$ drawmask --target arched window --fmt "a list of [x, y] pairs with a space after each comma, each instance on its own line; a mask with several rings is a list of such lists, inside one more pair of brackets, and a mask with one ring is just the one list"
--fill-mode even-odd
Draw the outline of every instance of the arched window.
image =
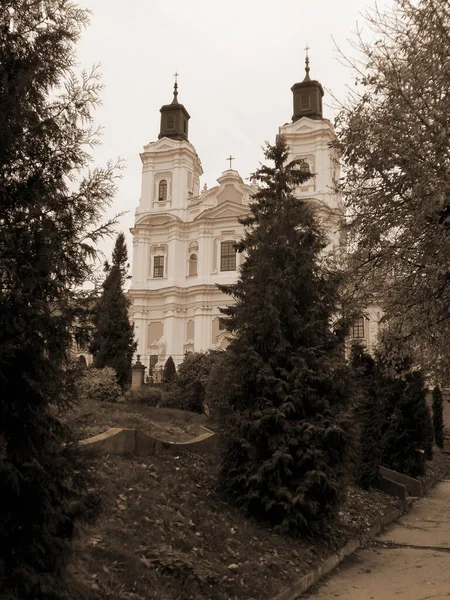
[[161, 180], [159, 184], [158, 199], [158, 201], [163, 202], [167, 201], [167, 190], [168, 186], [166, 180]]
[[189, 276], [192, 276], [197, 275], [197, 264], [198, 260], [196, 254], [191, 254], [189, 258]]
[[308, 162], [309, 161], [303, 160], [300, 166], [300, 169], [301, 173], [305, 174], [309, 174], [310, 172], [310, 166]]

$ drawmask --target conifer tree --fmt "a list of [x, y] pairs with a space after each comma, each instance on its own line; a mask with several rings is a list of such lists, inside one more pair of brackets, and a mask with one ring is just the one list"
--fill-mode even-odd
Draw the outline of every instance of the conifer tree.
[[92, 110], [98, 102], [99, 82], [95, 73], [76, 78], [74, 45], [87, 21], [87, 13], [66, 0], [6, 0], [1, 3], [0, 14], [0, 438], [0, 598], [38, 600], [59, 598], [62, 586], [61, 581], [82, 497], [82, 475], [76, 446], [69, 431], [55, 417], [55, 408], [67, 406], [70, 396], [67, 365], [71, 343], [71, 329], [77, 306], [77, 290], [90, 274], [96, 241], [110, 230], [111, 223], [98, 228], [97, 224], [115, 191], [114, 170], [110, 167], [88, 171], [91, 159], [85, 150], [97, 140], [92, 125]]
[[176, 368], [172, 356], [169, 356], [165, 364], [163, 374], [163, 382], [166, 383], [170, 383], [174, 381], [176, 377]]
[[360, 398], [355, 409], [355, 413], [359, 431], [358, 457], [356, 471], [356, 481], [362, 488], [367, 489], [377, 484], [379, 479], [379, 467], [382, 461], [383, 449], [383, 429], [384, 423], [383, 396], [380, 378], [375, 361], [360, 343], [352, 345], [351, 358], [351, 364], [355, 379], [357, 380]]
[[443, 433], [444, 433], [443, 410], [443, 402], [442, 393], [439, 386], [435, 386], [432, 393], [432, 400], [433, 422], [434, 436], [436, 445], [442, 449], [444, 445], [444, 438]]
[[265, 156], [275, 165], [261, 167], [252, 178], [260, 187], [250, 206], [250, 214], [239, 221], [248, 228], [236, 250], [247, 253], [237, 283], [219, 288], [233, 297], [235, 304], [222, 311], [229, 317], [227, 323], [234, 336], [227, 350], [223, 368], [229, 373], [228, 402], [232, 411], [229, 418], [229, 429], [224, 436], [220, 479], [222, 487], [233, 501], [255, 515], [294, 533], [316, 530], [333, 514], [343, 496], [351, 436], [348, 414], [346, 409], [350, 384], [347, 367], [343, 364], [341, 338], [332, 330], [331, 321], [337, 310], [338, 280], [325, 269], [323, 259], [326, 242], [309, 203], [294, 197], [293, 189], [307, 178], [299, 160], [288, 163], [288, 147], [280, 135], [274, 146], [267, 145]]
[[127, 269], [127, 251], [123, 232], [117, 236], [112, 258], [112, 265], [105, 264], [106, 277], [103, 286], [103, 292], [95, 308], [93, 320], [95, 329], [91, 346], [91, 351], [93, 355], [93, 364], [95, 368], [111, 367], [116, 371], [118, 382], [122, 389], [130, 382], [132, 357], [136, 347], [133, 328], [129, 318], [128, 310], [130, 303], [123, 290]]
[[414, 477], [425, 474], [426, 460], [432, 459], [433, 434], [430, 410], [426, 403], [426, 391], [423, 376], [420, 371], [411, 371], [396, 379], [391, 379], [391, 388], [392, 392], [390, 404], [391, 410], [385, 436], [383, 464], [388, 467], [407, 475]]

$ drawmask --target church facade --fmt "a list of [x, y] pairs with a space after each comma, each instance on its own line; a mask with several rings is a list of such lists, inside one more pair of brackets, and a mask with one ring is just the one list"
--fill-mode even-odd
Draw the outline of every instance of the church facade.
[[[131, 301], [131, 314], [141, 362], [152, 372], [155, 365], [161, 366], [170, 355], [178, 365], [183, 359], [186, 352], [226, 347], [229, 342], [219, 308], [229, 305], [231, 298], [218, 290], [216, 284], [231, 284], [237, 279], [240, 265], [244, 257], [234, 250], [234, 245], [243, 235], [243, 228], [238, 222], [238, 217], [245, 215], [255, 189], [244, 183], [239, 173], [231, 168], [223, 172], [217, 180], [218, 185], [210, 189], [199, 187], [202, 170], [201, 161], [188, 137], [189, 114], [184, 106], [178, 102], [178, 90], [175, 82], [173, 102], [162, 107], [160, 133], [157, 140], [146, 145], [141, 155], [143, 165], [141, 195], [135, 214], [135, 225], [131, 230], [133, 237], [132, 281], [128, 294]], [[296, 195], [313, 203], [322, 221], [326, 225], [331, 247], [341, 248], [342, 203], [334, 191], [340, 174], [337, 150], [331, 144], [335, 137], [332, 123], [323, 117], [322, 106], [323, 89], [319, 81], [310, 80], [308, 58], [305, 79], [292, 87], [294, 112], [291, 121], [278, 128], [290, 147], [290, 159], [301, 159], [313, 176], [296, 190]], [[353, 326], [353, 336], [364, 340], [369, 347], [375, 342], [377, 316], [366, 317]]]

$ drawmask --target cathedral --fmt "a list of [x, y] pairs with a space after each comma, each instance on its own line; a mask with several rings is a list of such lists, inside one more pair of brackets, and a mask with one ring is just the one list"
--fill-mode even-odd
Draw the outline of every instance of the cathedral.
[[[189, 112], [178, 100], [178, 87], [175, 81], [172, 103], [161, 107], [161, 122], [158, 140], [145, 145], [142, 154], [142, 181], [140, 201], [135, 213], [135, 224], [131, 231], [133, 238], [132, 280], [128, 294], [131, 302], [131, 314], [141, 362], [152, 372], [155, 365], [161, 366], [170, 355], [178, 365], [188, 352], [227, 347], [229, 333], [225, 330], [219, 309], [228, 305], [232, 299], [218, 290], [216, 284], [231, 284], [237, 279], [240, 265], [244, 257], [235, 251], [234, 245], [243, 235], [243, 226], [238, 223], [238, 218], [248, 213], [248, 205], [256, 188], [244, 183], [239, 173], [230, 166], [217, 179], [218, 185], [210, 189], [201, 188], [200, 179], [203, 172], [200, 158], [189, 138]], [[334, 190], [340, 176], [338, 151], [331, 145], [335, 137], [332, 123], [323, 117], [322, 100], [324, 93], [321, 83], [310, 78], [307, 57], [304, 80], [292, 86], [293, 110], [292, 120], [278, 128], [289, 146], [291, 159], [301, 159], [313, 176], [296, 190], [296, 195], [311, 202], [316, 208], [320, 218], [326, 226], [331, 246], [338, 249], [341, 243], [340, 226], [343, 216], [343, 207]], [[374, 344], [377, 328], [377, 319], [364, 316], [353, 325], [352, 337], [363, 339], [370, 348]]]

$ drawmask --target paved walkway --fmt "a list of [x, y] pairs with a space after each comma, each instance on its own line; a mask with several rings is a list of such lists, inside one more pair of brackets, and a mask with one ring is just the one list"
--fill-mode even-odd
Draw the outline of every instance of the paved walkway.
[[415, 502], [409, 513], [401, 517], [371, 542], [369, 546], [358, 551], [350, 557], [320, 585], [307, 595], [310, 599], [331, 600], [338, 598], [349, 600], [437, 600], [450, 599], [450, 478], [436, 485], [426, 496]]

